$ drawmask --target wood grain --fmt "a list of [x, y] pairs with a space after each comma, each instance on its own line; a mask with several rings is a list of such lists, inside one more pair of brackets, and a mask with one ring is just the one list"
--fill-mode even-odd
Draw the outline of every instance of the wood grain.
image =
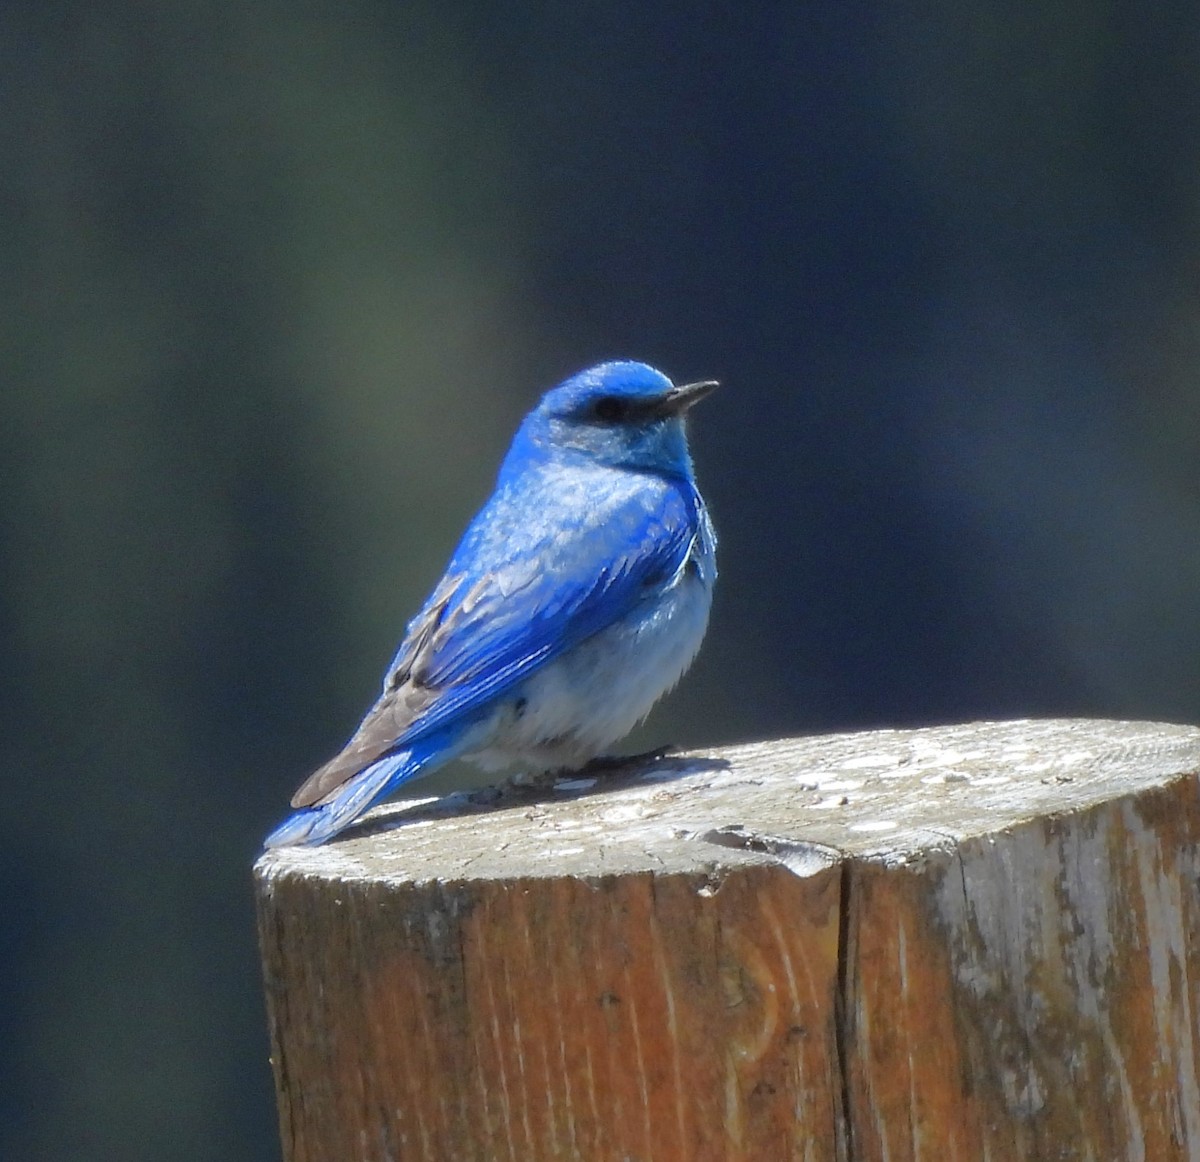
[[285, 1160], [682, 1159], [1200, 1159], [1200, 971], [1198, 874], [1200, 729], [1156, 724], [1041, 720], [793, 739], [667, 759], [598, 780], [568, 779], [549, 789], [511, 792], [486, 805], [463, 798], [385, 807], [354, 837], [318, 849], [270, 851], [256, 865], [260, 928]]

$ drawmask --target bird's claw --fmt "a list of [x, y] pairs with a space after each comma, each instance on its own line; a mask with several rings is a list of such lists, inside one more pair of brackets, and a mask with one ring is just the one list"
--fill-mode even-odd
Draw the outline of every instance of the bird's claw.
[[638, 766], [654, 764], [664, 759], [674, 748], [671, 744], [648, 751], [626, 756], [614, 755], [599, 756], [591, 760], [575, 774], [607, 774]]

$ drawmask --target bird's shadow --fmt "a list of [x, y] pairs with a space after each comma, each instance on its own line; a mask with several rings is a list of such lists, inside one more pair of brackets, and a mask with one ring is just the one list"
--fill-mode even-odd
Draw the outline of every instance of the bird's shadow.
[[732, 766], [728, 759], [701, 755], [677, 755], [662, 750], [628, 757], [602, 757], [573, 772], [560, 771], [526, 779], [518, 778], [468, 791], [454, 791], [435, 798], [392, 801], [361, 822], [346, 828], [337, 839], [359, 838], [402, 829], [414, 823], [440, 819], [482, 815], [554, 801], [559, 802], [656, 783], [665, 783], [707, 771], [728, 770]]

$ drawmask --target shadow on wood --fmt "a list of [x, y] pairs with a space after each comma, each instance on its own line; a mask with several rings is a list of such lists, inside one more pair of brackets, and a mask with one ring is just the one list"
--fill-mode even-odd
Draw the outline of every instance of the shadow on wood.
[[283, 849], [263, 855], [254, 871], [285, 1162], [408, 1160], [778, 1160], [1183, 1159], [1200, 1157], [1200, 800], [1200, 728], [1100, 721], [1032, 721], [785, 740], [648, 764], [601, 780], [567, 779], [546, 792], [508, 795], [487, 810], [460, 800], [377, 811], [396, 826], [315, 849]]

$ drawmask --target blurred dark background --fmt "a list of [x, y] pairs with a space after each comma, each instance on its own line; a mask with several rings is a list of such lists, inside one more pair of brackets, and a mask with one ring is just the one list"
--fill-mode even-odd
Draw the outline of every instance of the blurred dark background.
[[693, 417], [694, 456], [721, 536], [721, 581], [709, 640], [694, 671], [636, 741], [705, 745], [789, 733], [1006, 716], [1070, 714], [1200, 720], [1200, 392], [1200, 5], [1005, 1], [729, 5], [375, 2], [8, 2], [0, 10], [0, 461], [2, 765], [9, 825], [0, 852], [0, 1155], [10, 1159], [247, 1162], [278, 1157], [248, 868], [295, 785], [355, 726], [400, 635], [487, 490], [515, 423], [543, 388], [601, 357], [645, 358], [677, 378], [719, 377], [727, 386]]

